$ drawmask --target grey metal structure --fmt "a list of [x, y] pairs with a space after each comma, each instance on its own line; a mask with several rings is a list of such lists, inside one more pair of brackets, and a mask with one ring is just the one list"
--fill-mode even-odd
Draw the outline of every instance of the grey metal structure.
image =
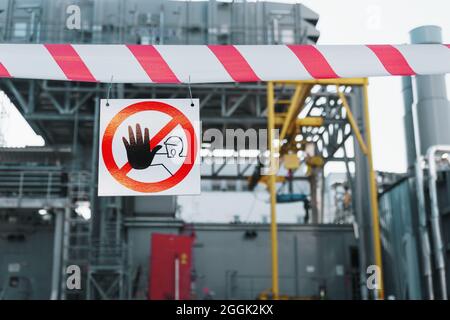
[[1, 221], [0, 228], [0, 300], [9, 299], [49, 299], [51, 294], [53, 249], [54, 241], [54, 230], [53, 223], [44, 221], [36, 214], [35, 210], [29, 210], [22, 209], [20, 213], [11, 210], [3, 211], [0, 217]]
[[[125, 220], [128, 242], [131, 247], [131, 264], [133, 270], [141, 270], [139, 277], [135, 278], [135, 289], [133, 298], [140, 299], [144, 298], [148, 282], [151, 236], [152, 232], [180, 234], [195, 233], [193, 258], [195, 279], [194, 284], [195, 299], [204, 299], [204, 289], [214, 292], [213, 299], [256, 299], [258, 295], [267, 292], [270, 279], [270, 253], [268, 249], [270, 241], [269, 224], [209, 224], [203, 223], [184, 225], [182, 221], [148, 218], [147, 219], [130, 217]], [[359, 297], [359, 279], [357, 261], [357, 245], [354, 239], [352, 227], [348, 225], [297, 225], [279, 225], [280, 247], [280, 285], [283, 295], [307, 298], [318, 297], [321, 287], [325, 287], [328, 299], [354, 299]]]
[[[129, 248], [130, 277], [134, 280], [129, 298], [136, 299], [147, 299], [151, 237], [152, 232], [177, 234], [195, 231], [194, 250], [195, 296], [198, 300], [204, 298], [203, 289], [208, 288], [215, 293], [214, 299], [254, 299], [266, 290], [270, 277], [270, 267], [268, 263], [270, 252], [267, 247], [270, 239], [268, 224], [204, 224], [184, 225], [182, 221], [165, 218], [151, 217], [130, 217], [125, 220], [125, 232]], [[320, 289], [325, 288], [327, 299], [354, 299], [359, 298], [358, 252], [351, 225], [293, 225], [280, 225], [279, 230], [280, 241], [284, 244], [280, 249], [280, 270], [282, 294], [292, 296], [307, 298], [318, 298]], [[2, 223], [0, 245], [2, 256], [0, 263], [0, 291], [3, 299], [48, 299], [51, 291], [51, 268], [53, 237], [52, 224], [40, 221], [34, 212], [22, 215], [22, 221]], [[9, 282], [12, 277], [20, 277], [21, 287], [10, 287]], [[20, 232], [12, 227], [20, 223]], [[91, 298], [100, 298], [97, 291]], [[17, 269], [13, 269], [16, 264], [21, 266]]]
[[422, 291], [421, 270], [416, 229], [417, 227], [412, 212], [416, 212], [414, 208], [415, 193], [413, 191], [413, 179], [409, 178], [404, 178], [384, 191], [380, 198], [380, 222], [382, 238], [384, 264], [385, 292], [386, 296], [392, 296], [400, 300], [411, 299], [423, 299], [426, 295]]
[[[439, 75], [437, 76], [418, 76], [414, 78], [413, 95], [415, 104], [413, 108], [415, 119], [414, 125], [415, 129], [416, 152], [417, 156], [416, 163], [416, 169], [417, 187], [419, 191], [419, 202], [424, 201], [421, 196], [425, 191], [425, 182], [423, 178], [422, 160], [429, 151], [428, 157], [430, 172], [429, 171], [430, 179], [429, 190], [431, 202], [431, 233], [433, 241], [432, 253], [435, 259], [435, 263], [434, 267], [437, 273], [439, 292], [433, 294], [430, 285], [430, 298], [436, 295], [442, 299], [447, 299], [446, 276], [444, 254], [442, 246], [440, 221], [436, 187], [436, 172], [431, 168], [435, 168], [433, 148], [438, 145], [448, 145], [450, 141], [450, 130], [448, 124], [450, 117], [450, 104], [447, 98], [445, 75]], [[411, 39], [413, 43], [442, 43], [442, 31], [440, 27], [434, 26], [423, 26], [415, 29], [411, 31]], [[425, 209], [423, 205], [419, 203], [419, 212], [424, 230], [426, 222], [424, 221]], [[423, 254], [427, 255], [430, 250], [426, 248]]]
[[[289, 43], [316, 43], [320, 33], [314, 28], [319, 16], [301, 4], [288, 4], [264, 2], [259, 3], [243, 1], [182, 1], [160, 0], [145, 1], [139, 0], [76, 0], [72, 1], [62, 0], [1, 0], [0, 8], [5, 10], [2, 27], [3, 40], [17, 42], [44, 42], [61, 43], [65, 42], [102, 43], [181, 44], [266, 44]], [[78, 5], [81, 13], [81, 28], [75, 31], [65, 28], [67, 17], [73, 12], [68, 5]]]
[[[130, 297], [132, 276], [126, 232], [123, 225], [123, 217], [156, 215], [175, 216], [174, 198], [163, 204], [160, 212], [142, 211], [142, 204], [134, 199], [97, 198], [96, 182], [99, 99], [106, 96], [108, 85], [41, 81], [1, 80], [1, 86], [36, 132], [45, 139], [46, 147], [0, 150], [2, 161], [0, 172], [1, 213], [9, 217], [26, 213], [32, 217], [40, 209], [47, 209], [53, 218], [45, 227], [56, 232], [50, 237], [56, 245], [51, 247], [52, 257], [41, 262], [53, 267], [52, 278], [40, 277], [52, 290], [41, 290], [30, 298], [79, 299], [83, 298], [102, 299], [122, 299]], [[106, 0], [102, 1], [84, 0], [75, 1], [27, 0], [0, 0], [0, 38], [2, 42], [25, 43], [130, 43], [153, 44], [248, 44], [315, 43], [320, 35], [317, 29], [318, 15], [301, 4], [235, 1], [231, 3], [218, 1], [198, 2], [182, 1]], [[229, 128], [260, 128], [266, 126], [265, 101], [265, 83], [253, 84], [199, 85], [192, 86], [193, 95], [202, 100], [201, 115], [204, 130], [213, 127], [222, 130]], [[111, 98], [174, 98], [187, 96], [187, 88], [182, 86], [128, 84], [111, 86]], [[203, 178], [226, 181], [246, 179], [254, 171], [252, 166], [237, 168], [235, 172], [225, 170], [222, 164], [204, 167]], [[81, 267], [83, 279], [81, 291], [66, 291], [66, 267], [74, 263]], [[81, 10], [81, 29], [67, 29], [68, 5], [78, 5]], [[76, 213], [79, 202], [90, 202], [92, 218], [88, 223]], [[21, 256], [5, 258], [4, 265]], [[29, 237], [20, 245], [27, 246]], [[8, 280], [1, 275], [0, 281]]]
[[[418, 233], [420, 237], [422, 269], [426, 297], [430, 299], [441, 298], [446, 299], [445, 261], [441, 241], [441, 230], [436, 187], [436, 176], [430, 177], [429, 198], [425, 187], [426, 177], [424, 171], [425, 156], [428, 150], [437, 145], [448, 144], [450, 139], [450, 130], [448, 124], [450, 117], [450, 105], [447, 98], [445, 76], [439, 75], [437, 76], [419, 76], [403, 79], [403, 90], [405, 106], [405, 126], [407, 142], [407, 156], [409, 173], [415, 175], [414, 183], [416, 194], [416, 199], [411, 201], [417, 204]], [[439, 26], [423, 26], [412, 30], [410, 34], [412, 43], [442, 43], [442, 32]], [[428, 222], [430, 209], [432, 220], [431, 231], [433, 242], [433, 248], [431, 245]], [[432, 199], [431, 209], [426, 203], [426, 199]], [[434, 160], [427, 165], [434, 167]], [[435, 263], [432, 262], [432, 255], [435, 259]], [[441, 289], [436, 289], [436, 283]]]
[[436, 158], [440, 155], [445, 154], [448, 156], [450, 152], [450, 146], [437, 145], [429, 148], [427, 152], [428, 168], [428, 186], [430, 201], [430, 220], [433, 242], [435, 260], [435, 264], [441, 297], [444, 301], [448, 299], [447, 288], [447, 279], [445, 261], [445, 255], [446, 249], [443, 241], [441, 227], [441, 216], [439, 204], [437, 188], [438, 176], [438, 166], [437, 162], [442, 162]]
[[[370, 189], [368, 173], [368, 160], [355, 140], [354, 144], [355, 156], [355, 171], [353, 183], [353, 205], [359, 236], [358, 240], [359, 244], [360, 256], [359, 254], [361, 269], [361, 288], [362, 298], [366, 299], [373, 298], [376, 292], [368, 290], [365, 279], [367, 278], [366, 268], [371, 265], [375, 265], [374, 251], [374, 247], [372, 235], [372, 213], [370, 203]], [[365, 116], [359, 102], [363, 101], [363, 89], [358, 87], [353, 88], [354, 94], [350, 102], [353, 114], [364, 138], [367, 136], [367, 125]]]
[[[450, 127], [447, 125], [450, 118], [450, 108], [447, 96], [447, 90], [446, 86], [445, 75], [437, 75], [435, 76], [416, 76], [414, 79], [415, 84], [413, 88], [414, 95], [417, 111], [418, 127], [420, 138], [420, 154], [425, 155], [429, 147], [436, 145], [446, 145], [450, 144]], [[421, 43], [442, 43], [442, 31], [440, 27], [434, 26], [423, 26], [415, 29], [411, 31], [411, 41], [416, 44]]]
[[[146, 297], [150, 238], [152, 232], [179, 233], [194, 229], [197, 236], [195, 246], [196, 298], [202, 298], [202, 288], [207, 287], [215, 291], [217, 298], [252, 299], [269, 288], [269, 241], [267, 225], [233, 224], [201, 224], [186, 226], [174, 218], [177, 209], [175, 198], [96, 198], [99, 99], [107, 95], [107, 85], [45, 81], [1, 80], [0, 84], [36, 132], [45, 138], [46, 148], [0, 149], [0, 299], [121, 299]], [[222, 2], [94, 0], [0, 0], [0, 41], [23, 43], [49, 42], [62, 43], [235, 44], [315, 43], [320, 35], [316, 27], [318, 15], [302, 5], [244, 1]], [[301, 135], [317, 143], [315, 152], [327, 161], [343, 161], [346, 165], [347, 180], [354, 196], [352, 206], [356, 224], [354, 229], [348, 225], [281, 225], [279, 229], [281, 285], [282, 294], [300, 297], [316, 297], [320, 288], [326, 286], [328, 298], [367, 298], [371, 296], [366, 286], [366, 267], [374, 263], [367, 158], [355, 143], [355, 155], [347, 155], [344, 142], [353, 135], [335, 93], [322, 86], [308, 98], [305, 104], [306, 115], [325, 117], [325, 125], [319, 128], [302, 127]], [[404, 78], [405, 116], [410, 173], [415, 168], [416, 180], [403, 183], [386, 192], [381, 198], [384, 257], [388, 292], [399, 298], [420, 298], [425, 291], [433, 299], [437, 285], [428, 238], [427, 212], [422, 157], [428, 148], [437, 144], [449, 144], [450, 134], [448, 123], [450, 114], [443, 76], [419, 76], [414, 80]], [[264, 83], [191, 86], [193, 95], [200, 98], [203, 129], [266, 128], [266, 88]], [[245, 190], [241, 183], [250, 177], [256, 165], [233, 166], [219, 162], [202, 167], [202, 176], [213, 188]], [[111, 98], [185, 98], [188, 94], [186, 86], [121, 84], [111, 86]], [[433, 199], [434, 211], [440, 214], [444, 243], [450, 243], [449, 199], [450, 181], [448, 172], [440, 171], [432, 177], [438, 197]], [[364, 139], [367, 125], [362, 109], [363, 91], [357, 87], [345, 92]], [[66, 266], [77, 264], [82, 268], [82, 290], [71, 291], [65, 286]], [[415, 29], [412, 34], [413, 43], [441, 42], [437, 26]], [[80, 29], [67, 29], [68, 5], [80, 6], [82, 20]], [[417, 266], [414, 229], [418, 223], [423, 261], [422, 269]], [[82, 220], [76, 210], [80, 202], [89, 202], [93, 215], [91, 220]], [[450, 272], [448, 263], [450, 251], [446, 250], [437, 262], [440, 271]], [[407, 193], [416, 183], [419, 218], [415, 214], [415, 197]], [[322, 213], [314, 200], [314, 222], [321, 222]], [[292, 97], [292, 88], [282, 87], [279, 96]], [[419, 272], [425, 275], [424, 290], [420, 290]], [[49, 211], [43, 219], [35, 213], [41, 208]], [[393, 281], [407, 269], [406, 279]], [[354, 176], [349, 168], [350, 161], [356, 163]], [[8, 116], [0, 111], [0, 124]], [[297, 181], [306, 179], [301, 175], [292, 177]], [[354, 230], [359, 237], [354, 241]]]
[[450, 273], [450, 251], [448, 245], [450, 242], [450, 215], [449, 208], [450, 178], [449, 165], [444, 163], [444, 165], [439, 165], [437, 175], [432, 179], [436, 181], [437, 191], [439, 217], [442, 236], [443, 249], [445, 268], [447, 291], [448, 292], [450, 288], [450, 281], [449, 277]]

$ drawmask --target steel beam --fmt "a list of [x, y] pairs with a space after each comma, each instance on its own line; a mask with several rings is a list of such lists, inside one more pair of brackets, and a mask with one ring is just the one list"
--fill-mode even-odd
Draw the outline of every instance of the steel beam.
[[[34, 121], [74, 121], [76, 115], [72, 114], [62, 114], [50, 113], [46, 113], [34, 112], [36, 113], [24, 114], [24, 118], [27, 120]], [[83, 114], [79, 114], [78, 116], [78, 120], [81, 121], [87, 121], [91, 122], [94, 121], [94, 115]]]
[[225, 115], [226, 117], [230, 117], [241, 105], [247, 98], [248, 96], [248, 94], [245, 94], [243, 95], [237, 99], [237, 101], [226, 111]]
[[346, 115], [349, 122], [353, 130], [355, 136], [363, 153], [366, 155], [368, 154], [368, 148], [365, 143], [358, 126], [354, 118], [349, 105], [346, 98], [343, 93], [339, 90], [339, 86], [337, 86], [337, 91], [339, 96], [346, 111]]
[[366, 130], [367, 156], [369, 175], [369, 183], [372, 224], [372, 228], [374, 248], [375, 262], [378, 267], [378, 292], [378, 299], [384, 299], [383, 267], [382, 260], [380, 227], [379, 220], [378, 195], [375, 171], [374, 170], [372, 152], [370, 120], [368, 101], [368, 83], [367, 82], [362, 86], [363, 94], [363, 105], [364, 119]]
[[278, 167], [275, 163], [275, 159], [274, 155], [278, 148], [274, 146], [274, 139], [273, 132], [275, 128], [275, 114], [274, 91], [274, 84], [269, 81], [267, 88], [267, 101], [268, 133], [268, 139], [270, 158], [269, 186], [270, 194], [270, 202], [271, 220], [270, 224], [271, 236], [271, 245], [272, 267], [272, 291], [273, 299], [276, 300], [279, 298], [279, 285], [278, 262], [279, 264], [278, 255], [278, 241], [277, 232], [276, 209], [276, 174], [278, 170]]
[[4, 82], [9, 90], [10, 90], [16, 100], [17, 100], [19, 108], [22, 110], [22, 113], [26, 113], [25, 114], [29, 112], [29, 109], [28, 104], [23, 96], [16, 87], [13, 82], [9, 79], [4, 79]]

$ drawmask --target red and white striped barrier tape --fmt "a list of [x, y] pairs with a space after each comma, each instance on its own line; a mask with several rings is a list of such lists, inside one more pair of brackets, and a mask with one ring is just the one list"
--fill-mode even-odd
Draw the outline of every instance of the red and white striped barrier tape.
[[450, 45], [431, 44], [423, 45], [318, 45], [267, 45], [263, 46], [241, 45], [178, 45], [153, 46], [149, 45], [81, 45], [59, 44], [0, 44], [0, 77], [97, 82], [132, 83], [193, 83], [248, 82], [282, 80], [300, 80], [361, 77], [426, 75], [450, 73]]

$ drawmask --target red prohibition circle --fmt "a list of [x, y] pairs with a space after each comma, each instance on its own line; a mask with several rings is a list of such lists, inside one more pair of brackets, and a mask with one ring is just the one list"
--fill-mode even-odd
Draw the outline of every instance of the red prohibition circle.
[[[176, 108], [165, 103], [154, 101], [146, 101], [133, 104], [120, 111], [110, 122], [106, 128], [102, 140], [102, 154], [103, 160], [107, 169], [114, 178], [122, 185], [134, 191], [145, 193], [154, 193], [164, 191], [173, 187], [182, 181], [189, 173], [193, 167], [196, 157], [196, 137], [194, 128], [188, 118], [180, 111]], [[157, 111], [169, 115], [172, 119], [169, 123], [181, 126], [186, 134], [188, 142], [188, 149], [186, 159], [174, 175], [164, 180], [156, 182], [143, 182], [137, 181], [127, 176], [128, 172], [132, 169], [128, 163], [120, 169], [116, 162], [113, 155], [112, 146], [114, 136], [120, 124], [129, 117], [141, 111]], [[159, 142], [154, 145], [150, 145], [153, 149]]]

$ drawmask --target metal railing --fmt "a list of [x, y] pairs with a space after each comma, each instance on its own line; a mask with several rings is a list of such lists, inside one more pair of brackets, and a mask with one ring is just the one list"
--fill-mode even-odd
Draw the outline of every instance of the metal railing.
[[68, 183], [67, 173], [59, 171], [0, 171], [0, 196], [5, 197], [30, 198], [59, 198], [67, 196], [67, 189]]
[[0, 197], [31, 198], [45, 198], [49, 199], [71, 197], [69, 198], [80, 200], [87, 200], [89, 196], [90, 182], [90, 173], [82, 171], [73, 173], [69, 172], [54, 170], [45, 171], [41, 170], [31, 170], [27, 171], [11, 170], [2, 170], [0, 173]]

